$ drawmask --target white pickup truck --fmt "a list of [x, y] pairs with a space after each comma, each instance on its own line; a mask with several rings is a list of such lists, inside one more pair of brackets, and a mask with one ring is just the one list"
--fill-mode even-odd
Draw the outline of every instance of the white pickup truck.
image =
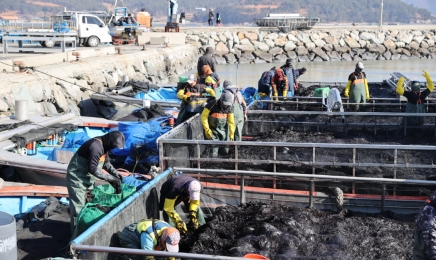
[[33, 23], [29, 22], [16, 22], [0, 28], [3, 32], [4, 36], [8, 35], [12, 37], [19, 38], [23, 41], [40, 42], [42, 46], [50, 48], [54, 46], [57, 41], [65, 41], [66, 38], [71, 39], [75, 38], [78, 45], [85, 45], [91, 47], [97, 46], [101, 43], [112, 43], [112, 38], [107, 25], [96, 15], [89, 12], [65, 11], [50, 18], [50, 21]]

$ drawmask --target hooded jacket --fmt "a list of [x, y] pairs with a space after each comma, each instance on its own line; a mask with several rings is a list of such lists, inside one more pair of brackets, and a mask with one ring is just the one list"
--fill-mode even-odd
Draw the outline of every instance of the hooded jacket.
[[212, 72], [216, 72], [216, 65], [217, 63], [215, 59], [212, 55], [212, 52], [208, 52], [208, 50], [203, 56], [199, 57], [197, 65], [197, 72], [199, 76], [201, 76], [203, 72], [202, 69], [204, 65], [209, 65], [212, 71]]
[[419, 236], [415, 241], [413, 251], [413, 259], [436, 259], [436, 195], [436, 190], [429, 197], [429, 202], [421, 208], [417, 216], [415, 224], [416, 228], [415, 236]]
[[121, 132], [117, 131], [113, 131], [103, 136], [92, 138], [87, 141], [79, 148], [77, 152], [79, 156], [88, 160], [88, 172], [94, 175], [97, 171], [99, 162], [103, 155], [104, 155], [111, 150], [117, 148], [124, 148], [125, 141], [125, 137]]

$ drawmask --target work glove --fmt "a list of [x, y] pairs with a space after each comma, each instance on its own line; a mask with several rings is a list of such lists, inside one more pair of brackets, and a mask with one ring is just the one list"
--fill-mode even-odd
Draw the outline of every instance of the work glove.
[[176, 220], [176, 224], [175, 222], [176, 227], [179, 231], [182, 234], [186, 234], [187, 230], [187, 227], [185, 222], [183, 222], [183, 220], [179, 218], [177, 219]]
[[278, 101], [278, 94], [279, 93], [275, 92], [273, 93], [274, 99], [274, 101]]
[[195, 211], [191, 211], [189, 212], [189, 216], [190, 222], [188, 224], [189, 229], [194, 230], [198, 229], [199, 225], [196, 213]]
[[427, 81], [431, 81], [431, 79], [430, 75], [427, 71], [423, 71], [423, 74], [422, 74], [426, 79]]
[[206, 139], [211, 140], [212, 138], [212, 132], [209, 128], [206, 132], [205, 130], [205, 135]]
[[349, 97], [349, 90], [346, 89], [344, 92], [344, 96], [347, 97]]
[[289, 93], [285, 90], [284, 92], [283, 90], [283, 94], [284, 100], [287, 100], [287, 93]]
[[299, 74], [302, 75], [306, 72], [306, 68], [304, 67], [300, 69], [299, 70]]
[[104, 164], [103, 168], [107, 170], [109, 174], [117, 178], [122, 182], [123, 180], [123, 176], [119, 173], [121, 172], [117, 171], [109, 161], [106, 161]]
[[111, 178], [113, 179], [109, 179], [108, 181], [110, 184], [115, 190], [115, 194], [120, 194], [121, 192], [121, 181], [117, 178]]
[[174, 257], [169, 257], [166, 259], [171, 260], [176, 260], [176, 258]]
[[154, 260], [155, 259], [154, 256], [144, 256], [144, 260]]
[[120, 172], [116, 170], [110, 174], [114, 175], [113, 176], [120, 180], [121, 183], [123, 181], [123, 177], [120, 173]]
[[403, 95], [404, 93], [404, 88], [403, 86], [405, 79], [406, 78], [402, 77], [400, 78], [399, 79], [397, 83], [396, 92], [397, 93], [400, 95]]
[[368, 93], [366, 96], [366, 101], [369, 101], [370, 99], [370, 97]]
[[230, 141], [234, 141], [234, 137], [230, 137]]
[[248, 121], [247, 115], [244, 115], [244, 120], [247, 121]]

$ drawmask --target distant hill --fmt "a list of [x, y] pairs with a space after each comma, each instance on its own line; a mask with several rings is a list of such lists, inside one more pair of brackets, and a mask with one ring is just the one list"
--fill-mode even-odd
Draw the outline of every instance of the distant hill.
[[[224, 24], [252, 22], [254, 18], [264, 17], [268, 13], [299, 13], [304, 16], [321, 18], [321, 22], [356, 23], [375, 23], [379, 21], [380, 6], [381, 0], [302, 0], [298, 1], [292, 0], [243, 0], [239, 1], [229, 0], [179, 0], [179, 12], [184, 12], [189, 16], [193, 15], [192, 22], [207, 22], [207, 15], [208, 11], [202, 12], [195, 11], [197, 7], [210, 8], [220, 11]], [[61, 11], [65, 7], [69, 10], [108, 10], [115, 0], [7, 0], [0, 0], [0, 15], [13, 14], [22, 17], [49, 16]], [[418, 20], [428, 20], [432, 19], [430, 11], [412, 6], [404, 2], [412, 3], [419, 7], [418, 2], [429, 7], [436, 5], [436, 0], [384, 0], [384, 22], [395, 22], [406, 23]], [[133, 13], [145, 8], [154, 16], [166, 16], [168, 0], [153, 1], [133, 0], [124, 0], [127, 6]]]
[[425, 8], [430, 11], [433, 15], [436, 15], [436, 1], [434, 0], [401, 0], [404, 2], [412, 5], [419, 8]]

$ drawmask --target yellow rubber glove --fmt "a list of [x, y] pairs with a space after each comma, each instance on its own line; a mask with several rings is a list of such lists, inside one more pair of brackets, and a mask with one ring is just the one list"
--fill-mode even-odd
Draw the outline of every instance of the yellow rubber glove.
[[175, 224], [177, 229], [182, 233], [186, 232], [188, 230], [187, 229], [186, 225], [178, 214], [174, 209], [175, 205], [175, 202], [177, 198], [173, 199], [170, 199], [166, 198], [164, 204], [163, 210], [166, 212], [169, 217]]
[[283, 94], [284, 100], [287, 100], [287, 92], [289, 91], [285, 90], [284, 89]]
[[278, 94], [279, 93], [275, 92], [273, 93], [274, 99], [274, 101], [278, 101]]
[[215, 97], [215, 93], [214, 89], [210, 88], [205, 88], [205, 92], [209, 94], [210, 96]]
[[349, 80], [346, 86], [344, 91], [344, 95], [345, 97], [349, 97], [349, 93], [351, 85], [352, 82], [350, 81]]
[[367, 80], [365, 77], [364, 82], [366, 93], [366, 100], [369, 101], [370, 97], [370, 95], [368, 85]]
[[199, 225], [197, 217], [196, 211], [190, 211], [189, 213], [189, 217], [190, 221], [188, 225], [190, 229], [194, 230], [198, 229]]
[[193, 211], [197, 212], [198, 208], [200, 205], [200, 200], [190, 200], [189, 207], [189, 211]]
[[212, 131], [209, 126], [208, 119], [210, 112], [210, 110], [209, 109], [205, 107], [202, 112], [201, 116], [201, 120], [204, 130], [205, 134], [205, 138], [208, 139], [212, 139]]
[[266, 93], [258, 92], [259, 95], [262, 99], [268, 96], [267, 95]]
[[154, 260], [155, 259], [154, 256], [144, 256], [144, 260]]
[[230, 141], [234, 141], [234, 136], [236, 128], [234, 117], [233, 113], [229, 113], [228, 116], [228, 121], [229, 133]]
[[427, 87], [430, 91], [431, 93], [434, 89], [434, 84], [428, 72], [427, 71], [423, 71], [423, 75], [426, 79], [427, 83]]
[[180, 89], [177, 93], [177, 97], [181, 100], [187, 101], [183, 98], [185, 98], [185, 89]]
[[400, 95], [403, 95], [404, 93], [404, 87], [403, 89], [404, 79], [405, 81], [404, 77], [401, 77], [398, 81], [397, 83], [396, 92], [397, 93]]

